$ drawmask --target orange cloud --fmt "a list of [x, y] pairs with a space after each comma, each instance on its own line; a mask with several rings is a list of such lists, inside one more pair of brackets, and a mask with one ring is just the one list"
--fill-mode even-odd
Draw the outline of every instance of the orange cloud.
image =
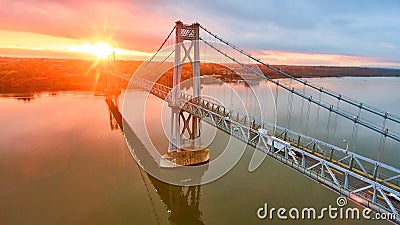
[[399, 67], [400, 63], [391, 62], [387, 62], [371, 58], [365, 57], [350, 56], [346, 55], [331, 54], [311, 53], [293, 52], [274, 50], [263, 50], [252, 53], [257, 57], [263, 61], [267, 63], [274, 64], [280, 64], [284, 65], [288, 64], [293, 65], [312, 65], [335, 66], [376, 66]]
[[[101, 54], [110, 54], [114, 51], [123, 58], [125, 57], [129, 57], [133, 59], [143, 59], [149, 57], [151, 53], [129, 50], [116, 47], [116, 44], [111, 41], [109, 43], [101, 41], [101, 38], [97, 41], [92, 41], [79, 40], [71, 38], [58, 37], [49, 35], [40, 34], [25, 32], [0, 30], [0, 35], [2, 38], [0, 45], [1, 53], [5, 56], [51, 57], [64, 58], [91, 58], [95, 56], [99, 56], [99, 51], [102, 50]], [[102, 46], [107, 46], [107, 48], [99, 48]], [[96, 38], [92, 39], [96, 40]]]
[[41, 1], [29, 0], [20, 1], [4, 0], [0, 9], [0, 29], [50, 35], [52, 36], [69, 38], [81, 40], [82, 39], [92, 42], [97, 41], [105, 41], [114, 40], [121, 48], [132, 49], [139, 51], [153, 51], [162, 41], [165, 35], [159, 30], [168, 30], [174, 23], [163, 17], [161, 12], [149, 12], [146, 6], [151, 3], [140, 1], [128, 1], [124, 0], [110, 1], [88, 1], [68, 0], [53, 1], [45, 0]]

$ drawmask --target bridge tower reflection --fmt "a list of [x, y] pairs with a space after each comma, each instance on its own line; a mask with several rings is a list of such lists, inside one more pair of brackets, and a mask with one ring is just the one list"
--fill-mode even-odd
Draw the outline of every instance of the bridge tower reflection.
[[187, 224], [196, 225], [200, 225], [204, 224], [201, 219], [201, 212], [199, 209], [201, 186], [187, 186], [189, 187], [171, 185], [161, 181], [149, 175], [148, 177], [155, 188], [158, 194], [170, 213], [168, 219], [172, 225], [182, 225]]
[[[140, 167], [138, 166], [141, 175], [145, 175], [155, 189], [155, 191], [166, 206], [167, 210], [169, 213], [168, 220], [171, 225], [184, 225], [188, 224], [195, 225], [202, 225], [204, 224], [201, 219], [202, 214], [199, 208], [201, 192], [201, 185], [193, 186], [182, 186], [172, 185], [159, 180], [147, 173]], [[105, 98], [109, 111], [110, 124], [111, 130], [119, 129], [123, 132], [128, 132], [134, 134], [134, 133], [129, 126], [123, 126], [123, 118], [118, 106], [118, 100], [119, 94], [117, 95], [106, 95]], [[197, 174], [200, 176], [189, 177], [192, 179], [200, 179], [203, 174]], [[142, 145], [138, 138], [137, 139], [137, 144]], [[144, 182], [146, 182], [144, 177], [142, 177]]]

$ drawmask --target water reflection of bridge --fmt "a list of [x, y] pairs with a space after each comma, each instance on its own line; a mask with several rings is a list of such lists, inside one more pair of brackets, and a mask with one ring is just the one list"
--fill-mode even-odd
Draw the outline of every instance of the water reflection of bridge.
[[[201, 187], [200, 185], [196, 186], [181, 186], [173, 185], [160, 181], [144, 171], [139, 165], [138, 167], [139, 171], [145, 184], [147, 191], [149, 192], [146, 180], [149, 180], [162, 201], [166, 206], [169, 215], [168, 219], [171, 225], [184, 225], [188, 224], [195, 225], [200, 225], [204, 224], [201, 217], [201, 212], [199, 208]], [[140, 140], [135, 134], [131, 127], [125, 123], [121, 113], [118, 107], [118, 99], [119, 95], [109, 95], [104, 98], [109, 110], [110, 126], [111, 130], [119, 129], [123, 132], [130, 133], [133, 138], [137, 138], [132, 143], [134, 142], [136, 146], [134, 146], [135, 150], [142, 153], [147, 153], [146, 148]], [[158, 221], [157, 211], [153, 208], [153, 212], [156, 214], [155, 217]], [[151, 157], [149, 154], [147, 157]], [[153, 202], [153, 199], [149, 200]]]

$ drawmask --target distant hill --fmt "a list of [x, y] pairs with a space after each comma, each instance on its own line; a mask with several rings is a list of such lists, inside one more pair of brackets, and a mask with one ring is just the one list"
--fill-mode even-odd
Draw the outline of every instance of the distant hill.
[[[274, 65], [274, 67], [279, 69], [296, 77], [302, 77], [306, 78], [315, 77], [341, 77], [345, 76], [360, 77], [381, 77], [396, 76], [400, 76], [400, 69], [375, 68], [361, 67], [345, 67], [323, 66], [303, 66], [281, 65]], [[272, 78], [281, 78], [284, 77], [276, 72], [272, 72], [264, 66], [260, 66], [261, 71], [266, 75]]]
[[[105, 85], [105, 78], [101, 76], [101, 71], [107, 66], [105, 62], [95, 62], [83, 60], [63, 59], [33, 58], [18, 58], [0, 57], [0, 93], [11, 93], [71, 90], [102, 91]], [[304, 66], [276, 65], [275, 67], [280, 69], [285, 72], [297, 77], [335, 77], [348, 76], [367, 77], [396, 76], [400, 76], [400, 69], [369, 68], [361, 67], [337, 67], [315, 66]], [[215, 74], [224, 79], [229, 80], [241, 79], [234, 72], [224, 66], [207, 63], [201, 63], [201, 75], [211, 75]], [[124, 73], [133, 74], [142, 62], [138, 61], [118, 61], [115, 66], [115, 70]], [[282, 78], [282, 75], [269, 69], [264, 66], [260, 66], [261, 71], [267, 76], [274, 78]], [[182, 79], [188, 79], [191, 75], [191, 66], [187, 64], [183, 66]], [[170, 69], [163, 77], [169, 80], [174, 70]]]

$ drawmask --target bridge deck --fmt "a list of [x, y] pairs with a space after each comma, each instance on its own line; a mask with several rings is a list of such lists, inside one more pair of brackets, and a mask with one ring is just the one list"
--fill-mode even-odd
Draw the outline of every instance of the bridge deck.
[[[222, 106], [204, 99], [196, 99], [189, 95], [181, 93], [181, 109], [200, 118], [204, 121], [237, 138], [294, 169], [338, 192], [358, 203], [379, 212], [393, 213], [397, 215], [395, 221], [400, 223], [400, 202], [391, 196], [400, 196], [400, 188], [399, 183], [400, 171], [397, 169], [326, 143], [263, 121], [259, 119], [226, 108]], [[133, 84], [138, 87], [168, 102], [171, 102], [170, 88], [157, 83], [154, 84], [144, 79], [134, 79]]]

